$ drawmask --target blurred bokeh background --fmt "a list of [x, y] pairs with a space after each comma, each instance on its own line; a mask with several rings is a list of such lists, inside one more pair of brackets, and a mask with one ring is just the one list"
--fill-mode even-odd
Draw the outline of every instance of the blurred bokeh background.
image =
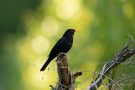
[[104, 62], [109, 60], [124, 46], [127, 41], [134, 38], [135, 28], [135, 0], [1, 0], [0, 3], [0, 90], [50, 90], [49, 84], [55, 86], [58, 80], [55, 60], [50, 64], [45, 72], [41, 72], [39, 71], [41, 67], [45, 61], [51, 49], [57, 40], [61, 37], [65, 30], [69, 28], [73, 28], [77, 30], [74, 37], [74, 44], [68, 55], [70, 66], [71, 72], [82, 71], [83, 75], [77, 79], [76, 86], [76, 90], [85, 90], [89, 84], [93, 77], [95, 69], [99, 65], [103, 66]]

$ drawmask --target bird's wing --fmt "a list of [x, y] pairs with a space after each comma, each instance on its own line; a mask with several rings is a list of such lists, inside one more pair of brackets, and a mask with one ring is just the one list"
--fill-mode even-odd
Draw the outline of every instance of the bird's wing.
[[50, 56], [53, 54], [58, 54], [59, 51], [62, 47], [65, 41], [65, 38], [63, 37], [60, 39], [59, 39], [52, 49], [49, 55]]

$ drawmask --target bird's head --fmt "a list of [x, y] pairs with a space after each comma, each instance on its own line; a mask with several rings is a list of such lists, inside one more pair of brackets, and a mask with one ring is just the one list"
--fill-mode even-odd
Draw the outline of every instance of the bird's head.
[[74, 29], [67, 29], [63, 36], [64, 37], [73, 36], [75, 31]]

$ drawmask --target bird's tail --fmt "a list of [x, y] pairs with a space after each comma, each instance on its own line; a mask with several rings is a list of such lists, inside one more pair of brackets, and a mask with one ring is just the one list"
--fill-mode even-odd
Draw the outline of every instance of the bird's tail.
[[40, 70], [40, 71], [44, 71], [48, 65], [51, 61], [51, 59], [49, 57], [48, 59], [45, 63]]

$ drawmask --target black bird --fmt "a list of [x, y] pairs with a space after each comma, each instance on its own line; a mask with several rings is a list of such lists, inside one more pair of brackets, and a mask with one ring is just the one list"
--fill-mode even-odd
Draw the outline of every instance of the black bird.
[[73, 37], [75, 30], [73, 29], [67, 29], [63, 36], [62, 35], [61, 39], [58, 40], [58, 41], [54, 46], [51, 51], [47, 60], [43, 66], [40, 70], [40, 71], [44, 71], [48, 65], [60, 52], [67, 53], [70, 49], [72, 47], [73, 41]]

